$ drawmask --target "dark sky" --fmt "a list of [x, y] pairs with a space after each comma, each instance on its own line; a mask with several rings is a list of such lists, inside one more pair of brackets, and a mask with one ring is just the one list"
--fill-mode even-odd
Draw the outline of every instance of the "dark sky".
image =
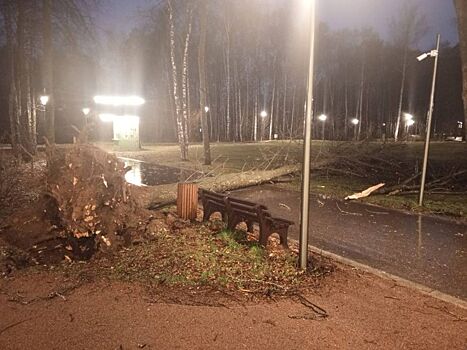
[[[358, 28], [370, 26], [376, 29], [384, 39], [388, 37], [388, 26], [390, 19], [398, 14], [401, 4], [410, 0], [317, 0], [317, 15], [319, 19], [325, 22], [332, 28], [338, 29], [345, 28]], [[422, 49], [426, 49], [434, 45], [436, 33], [440, 33], [443, 41], [447, 40], [452, 43], [458, 42], [456, 17], [452, 0], [411, 0], [419, 6], [421, 12], [425, 14], [430, 29], [418, 46]], [[127, 32], [137, 25], [139, 12], [156, 2], [153, 0], [106, 0], [98, 20], [99, 26], [104, 29], [110, 29], [120, 32]], [[275, 0], [259, 0], [266, 4]], [[295, 0], [299, 1], [309, 1], [307, 0]]]

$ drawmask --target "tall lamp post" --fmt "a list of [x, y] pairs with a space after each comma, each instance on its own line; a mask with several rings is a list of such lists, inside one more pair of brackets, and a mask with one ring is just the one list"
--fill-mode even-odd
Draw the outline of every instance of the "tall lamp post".
[[261, 118], [261, 133], [260, 138], [261, 142], [263, 140], [263, 136], [265, 127], [265, 119], [267, 118], [268, 114], [264, 109], [260, 114]]
[[307, 95], [304, 140], [304, 150], [302, 190], [300, 227], [299, 248], [299, 268], [306, 271], [308, 259], [308, 239], [309, 217], [310, 174], [311, 152], [311, 144], [313, 100], [313, 83], [314, 61], [315, 27], [315, 8], [316, 2], [315, 0], [311, 0], [310, 9], [310, 33], [309, 35], [310, 43]]
[[88, 116], [91, 110], [89, 109], [91, 108], [84, 107], [86, 108], [82, 108], [82, 112], [84, 116], [85, 122], [86, 127], [88, 123]]
[[359, 119], [355, 118], [354, 117], [351, 121], [351, 122], [354, 126], [354, 138], [356, 142], [357, 140], [357, 126], [359, 123]]
[[[41, 104], [43, 107], [43, 121], [44, 125], [46, 125], [47, 121], [46, 120], [46, 106], [49, 101], [49, 96], [47, 95], [41, 95], [39, 98], [39, 100]], [[47, 133], [47, 128], [45, 127], [45, 133]]]
[[434, 105], [434, 100], [436, 83], [437, 71], [439, 52], [440, 38], [440, 34], [438, 34], [437, 37], [436, 49], [429, 52], [423, 54], [417, 57], [417, 61], [422, 61], [428, 57], [435, 57], [434, 65], [431, 92], [429, 108], [427, 120], [426, 131], [426, 135], [424, 153], [421, 182], [419, 200], [419, 206], [423, 206], [424, 192], [426, 177], [426, 172], [428, 159], [430, 138], [431, 134], [431, 127], [432, 117]]
[[322, 138], [323, 142], [325, 138], [325, 123], [327, 119], [327, 116], [325, 114], [321, 114], [318, 118], [322, 123]]

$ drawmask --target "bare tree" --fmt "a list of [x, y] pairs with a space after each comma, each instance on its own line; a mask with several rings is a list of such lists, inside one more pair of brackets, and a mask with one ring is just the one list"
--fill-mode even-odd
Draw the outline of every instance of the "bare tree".
[[412, 2], [407, 2], [401, 7], [399, 16], [391, 20], [391, 28], [395, 45], [400, 48], [402, 55], [402, 62], [401, 81], [396, 124], [394, 132], [394, 136], [396, 143], [398, 140], [401, 121], [405, 87], [406, 82], [409, 46], [416, 44], [426, 31], [427, 29], [425, 15], [421, 15], [418, 7]]
[[205, 65], [206, 43], [207, 21], [207, 5], [206, 0], [202, 0], [199, 8], [200, 28], [200, 35], [198, 51], [198, 61], [199, 81], [200, 109], [202, 125], [202, 133], [204, 152], [204, 165], [211, 165], [211, 158], [209, 134], [209, 130], [207, 114], [208, 110], [206, 107], [207, 103], [206, 64]]
[[188, 65], [189, 49], [192, 26], [192, 10], [190, 5], [187, 10], [189, 20], [184, 42], [184, 47], [183, 51], [181, 80], [182, 95], [180, 99], [179, 84], [179, 76], [177, 64], [176, 29], [175, 25], [174, 10], [171, 0], [168, 0], [167, 3], [169, 28], [170, 52], [170, 59], [172, 71], [172, 92], [174, 97], [176, 122], [177, 126], [177, 135], [181, 153], [181, 159], [185, 161], [188, 159], [188, 120], [187, 97], [187, 77]]
[[467, 140], [467, 2], [463, 0], [454, 0], [458, 21], [458, 26], [460, 47], [462, 63], [463, 88], [463, 92], [462, 94], [463, 98], [464, 110], [464, 140]]

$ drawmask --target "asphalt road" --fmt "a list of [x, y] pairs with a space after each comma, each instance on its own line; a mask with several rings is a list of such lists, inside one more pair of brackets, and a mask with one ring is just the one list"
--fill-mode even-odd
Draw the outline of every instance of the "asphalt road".
[[[310, 219], [309, 244], [322, 249], [370, 266], [462, 299], [467, 301], [467, 225], [444, 219], [412, 214], [368, 205], [356, 202], [347, 202], [326, 198], [312, 197], [310, 204]], [[257, 202], [266, 205], [274, 216], [293, 220], [296, 224], [289, 229], [289, 238], [298, 239], [299, 229], [300, 193], [280, 189], [272, 185], [265, 185], [235, 191], [232, 196]]]

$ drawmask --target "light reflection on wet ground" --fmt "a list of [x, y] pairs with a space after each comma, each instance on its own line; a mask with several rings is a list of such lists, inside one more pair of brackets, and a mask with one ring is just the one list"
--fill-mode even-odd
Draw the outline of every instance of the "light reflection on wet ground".
[[125, 178], [128, 183], [140, 186], [153, 186], [165, 184], [170, 184], [180, 182], [188, 182], [197, 180], [204, 175], [200, 172], [154, 164], [127, 158], [120, 157], [119, 159], [125, 163], [125, 167], [130, 166], [132, 169], [125, 174]]
[[[401, 277], [467, 300], [467, 225], [439, 218], [408, 214], [388, 209], [371, 206], [355, 202], [348, 202], [312, 197], [310, 204], [310, 244], [320, 248]], [[290, 237], [298, 240], [300, 193], [288, 191], [269, 185], [234, 191], [235, 196], [265, 204], [274, 215], [292, 220], [297, 224], [290, 228]]]

